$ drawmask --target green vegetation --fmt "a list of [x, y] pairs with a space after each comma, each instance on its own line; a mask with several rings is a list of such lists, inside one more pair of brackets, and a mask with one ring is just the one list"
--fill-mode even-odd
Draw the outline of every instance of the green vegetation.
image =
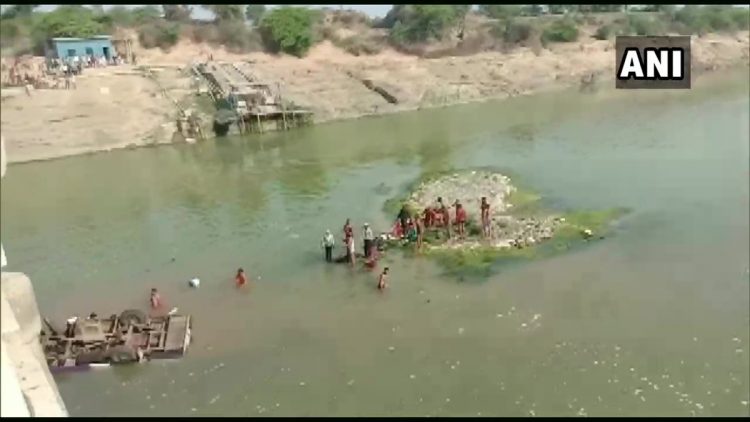
[[589, 229], [596, 233], [605, 230], [609, 223], [631, 212], [625, 208], [611, 208], [613, 209], [594, 211], [580, 211], [570, 212], [562, 215], [566, 219], [565, 224], [573, 229], [580, 230]]
[[[522, 249], [512, 248], [501, 249], [484, 246], [450, 249], [436, 248], [425, 251], [426, 255], [435, 259], [444, 269], [448, 274], [464, 278], [472, 278], [483, 279], [493, 274], [497, 269], [503, 265], [530, 259], [549, 257], [584, 246], [589, 242], [607, 235], [612, 222], [626, 214], [629, 210], [618, 208], [606, 210], [573, 212], [562, 215], [565, 221], [557, 230], [551, 240], [532, 246], [528, 246]], [[582, 232], [587, 229], [594, 233], [590, 238]], [[426, 243], [437, 243], [429, 242], [425, 239]]]
[[209, 5], [203, 5], [204, 8], [210, 11], [214, 14], [216, 22], [235, 21], [243, 21], [245, 14], [245, 8], [241, 5], [211, 4]]
[[6, 9], [0, 16], [3, 20], [18, 18], [25, 18], [31, 16], [35, 8], [36, 8], [40, 5], [9, 5]]
[[500, 21], [494, 25], [491, 31], [492, 35], [502, 40], [507, 43], [512, 44], [520, 43], [529, 40], [533, 36], [535, 28], [530, 22], [522, 22], [509, 18]]
[[468, 12], [469, 7], [465, 5], [396, 5], [391, 11], [384, 21], [392, 24], [390, 31], [391, 40], [397, 45], [424, 42], [431, 40], [441, 40], [447, 31], [460, 25]]
[[265, 15], [260, 23], [261, 37], [265, 46], [272, 52], [283, 52], [300, 57], [304, 55], [313, 44], [313, 34], [312, 27], [316, 16], [315, 12], [307, 8], [301, 7], [294, 7], [284, 6], [272, 10]]
[[666, 33], [667, 29], [665, 23], [661, 20], [657, 18], [644, 16], [635, 14], [628, 15], [627, 29], [624, 31], [629, 35], [662, 35]]
[[535, 248], [517, 249], [500, 249], [488, 247], [478, 247], [471, 249], [432, 249], [426, 252], [426, 255], [435, 259], [449, 275], [457, 276], [463, 278], [485, 278], [493, 274], [496, 269], [499, 261], [510, 259], [531, 258], [535, 256], [536, 252]]
[[[403, 250], [408, 256], [419, 253], [436, 260], [448, 273], [463, 278], [486, 278], [504, 264], [535, 258], [547, 257], [582, 246], [588, 242], [609, 235], [611, 223], [629, 212], [623, 208], [589, 211], [574, 211], [559, 215], [564, 219], [556, 229], [553, 238], [548, 241], [521, 248], [496, 248], [480, 244], [459, 248], [441, 248], [429, 247], [443, 244], [445, 240], [444, 235], [441, 231], [427, 231], [424, 235], [424, 243], [427, 247], [421, 252], [416, 252], [414, 244], [397, 240], [388, 242], [388, 247]], [[509, 203], [513, 204], [512, 215], [519, 217], [526, 217], [540, 214], [542, 201], [541, 196], [532, 191], [516, 186], [516, 190], [508, 198]], [[403, 193], [387, 201], [382, 209], [390, 216], [395, 216], [405, 202], [409, 206], [407, 198], [424, 183], [428, 183], [442, 177], [456, 173], [454, 169], [425, 174], [409, 184]], [[467, 223], [466, 228], [468, 235], [475, 239], [480, 239], [481, 229], [475, 220], [470, 219]], [[408, 209], [413, 216], [420, 210]], [[592, 230], [590, 237], [584, 230]], [[480, 169], [485, 170], [497, 171], [497, 169]]]
[[479, 12], [491, 18], [500, 19], [509, 19], [518, 16], [522, 15], [524, 10], [522, 6], [514, 5], [479, 5], [478, 8]]
[[166, 4], [161, 6], [164, 13], [164, 19], [168, 21], [175, 22], [186, 22], [190, 20], [192, 9], [189, 5], [184, 5]]
[[529, 212], [537, 209], [542, 198], [541, 196], [531, 191], [516, 187], [516, 190], [512, 192], [508, 197], [508, 203], [512, 205], [511, 212], [514, 214]]
[[728, 31], [740, 29], [748, 29], [750, 26], [750, 11], [747, 9], [729, 6], [706, 6], [702, 7], [698, 6], [688, 5], [674, 12], [673, 17], [673, 21], [677, 30], [682, 33], [687, 34], [703, 34], [714, 31]]
[[569, 19], [560, 19], [552, 22], [549, 26], [545, 27], [542, 33], [542, 42], [572, 42], [577, 40], [579, 35], [579, 31], [576, 25], [576, 23]]
[[144, 25], [138, 32], [139, 41], [141, 45], [147, 48], [151, 48], [158, 47], [164, 49], [174, 46], [179, 41], [180, 33], [180, 25], [173, 22], [161, 21], [157, 21], [149, 25]]
[[750, 26], [750, 10], [729, 6], [687, 6], [677, 10], [672, 6], [663, 6], [643, 7], [638, 11], [651, 13], [630, 13], [624, 18], [599, 27], [595, 35], [596, 39], [607, 39], [614, 35], [662, 35], [672, 32], [688, 35], [700, 35], [712, 32], [725, 32], [739, 30], [747, 30]]
[[91, 9], [77, 5], [64, 5], [59, 7], [55, 11], [43, 15], [41, 19], [38, 23], [38, 29], [50, 37], [88, 37], [100, 34], [103, 28], [102, 24], [96, 19], [94, 13]]
[[613, 29], [611, 25], [602, 25], [602, 26], [598, 28], [594, 35], [594, 39], [595, 38], [598, 40], [605, 40], [609, 39], [612, 35], [613, 33]]
[[[63, 5], [50, 12], [39, 12], [36, 5], [8, 5], [0, 16], [0, 46], [5, 54], [43, 54], [45, 41], [52, 37], [82, 37], [113, 33], [120, 28], [134, 29], [146, 47], [170, 48], [183, 36], [190, 36], [194, 41], [223, 45], [235, 52], [248, 52], [263, 49], [303, 56], [316, 41], [326, 38], [355, 56], [378, 53], [384, 45], [382, 36], [364, 33], [339, 39], [334, 35], [341, 26], [357, 30], [371, 26], [388, 29], [390, 43], [403, 51], [420, 54], [428, 49], [427, 43], [443, 40], [448, 34], [455, 34], [463, 41], [469, 5], [394, 5], [384, 18], [374, 21], [359, 13], [348, 11], [329, 11], [326, 23], [319, 22], [320, 11], [303, 7], [280, 7], [267, 10], [265, 5], [203, 5], [216, 15], [212, 22], [192, 21], [193, 5], [166, 4], [130, 8], [115, 6], [106, 10], [100, 6]], [[623, 5], [547, 5], [548, 12], [540, 5], [479, 5], [477, 12], [495, 21], [489, 24], [489, 34], [509, 46], [522, 44], [534, 47], [552, 42], [569, 42], [578, 40], [580, 24], [598, 25], [594, 38], [603, 40], [619, 34], [654, 35], [673, 33], [701, 35], [712, 32], [746, 30], [750, 28], [750, 11], [746, 8], [722, 5], [677, 7], [666, 5], [627, 6]], [[482, 34], [471, 33], [467, 37], [475, 42]], [[616, 13], [616, 19], [601, 17], [606, 13]]]
[[263, 16], [266, 12], [265, 5], [251, 4], [246, 7], [245, 11], [245, 15], [246, 19], [252, 22], [256, 25], [260, 22]]

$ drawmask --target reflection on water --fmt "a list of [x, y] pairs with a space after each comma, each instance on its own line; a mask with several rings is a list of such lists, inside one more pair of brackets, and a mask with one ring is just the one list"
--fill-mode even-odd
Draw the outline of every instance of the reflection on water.
[[[746, 74], [701, 81], [690, 92], [600, 92], [594, 95], [565, 93], [328, 124], [285, 133], [94, 155], [11, 167], [2, 188], [2, 235], [12, 269], [30, 274], [43, 312], [56, 320], [93, 310], [102, 313], [145, 306], [149, 287], [159, 287], [168, 303], [194, 315], [196, 341], [186, 359], [59, 377], [60, 390], [73, 415], [539, 415], [747, 415], [750, 392], [748, 274], [748, 87]], [[374, 274], [323, 264], [318, 240], [327, 227], [338, 236], [345, 217], [385, 229], [394, 217], [382, 215], [382, 203], [418, 176], [455, 167], [502, 167], [558, 207], [593, 209], [628, 207], [634, 212], [613, 237], [579, 252], [508, 268], [484, 284], [455, 283], [427, 259], [385, 258], [392, 271], [391, 291], [376, 293]], [[244, 292], [234, 289], [231, 276], [241, 265], [253, 280]], [[185, 284], [193, 275], [202, 278], [201, 289], [192, 291]]]

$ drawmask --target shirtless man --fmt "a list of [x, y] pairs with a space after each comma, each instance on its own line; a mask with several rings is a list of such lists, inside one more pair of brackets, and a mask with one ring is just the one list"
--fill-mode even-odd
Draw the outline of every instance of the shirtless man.
[[347, 250], [347, 257], [351, 265], [354, 266], [355, 264], [355, 255], [354, 240], [352, 236], [348, 236], [345, 238], [345, 242]]
[[388, 267], [385, 267], [383, 271], [380, 275], [378, 281], [378, 286], [377, 284], [378, 289], [382, 291], [388, 287], [387, 281], [387, 277], [389, 269]]
[[424, 231], [425, 229], [423, 221], [416, 217], [415, 221], [415, 225], [417, 236], [417, 238], [416, 247], [418, 251], [422, 249]]
[[161, 298], [156, 288], [152, 288], [151, 290], [150, 299], [151, 308], [154, 310], [161, 308], [162, 304]]
[[490, 206], [488, 202], [486, 197], [481, 197], [481, 203], [480, 207], [481, 213], [482, 230], [484, 238], [490, 238], [491, 233], [490, 232]]
[[353, 229], [350, 223], [350, 219], [348, 218], [347, 218], [344, 226], [343, 229], [345, 239], [348, 237], [353, 237]]
[[239, 268], [236, 275], [235, 279], [237, 288], [245, 285], [247, 281], [244, 270], [241, 268]]
[[456, 199], [455, 206], [456, 224], [459, 237], [463, 238], [465, 234], [466, 213], [461, 203]]
[[446, 234], [448, 239], [452, 238], [451, 237], [451, 228], [450, 215], [448, 207], [442, 202], [441, 198], [439, 198], [440, 207], [441, 207], [439, 212], [442, 216], [442, 221], [445, 226]]

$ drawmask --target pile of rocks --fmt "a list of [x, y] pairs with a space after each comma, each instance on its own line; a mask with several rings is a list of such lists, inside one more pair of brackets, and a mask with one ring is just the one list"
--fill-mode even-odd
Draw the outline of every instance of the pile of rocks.
[[493, 217], [501, 215], [509, 210], [512, 206], [508, 201], [509, 195], [517, 189], [510, 184], [510, 178], [501, 174], [484, 171], [472, 171], [463, 173], [456, 173], [429, 181], [422, 184], [411, 194], [409, 200], [420, 211], [426, 207], [435, 205], [438, 197], [442, 197], [445, 204], [450, 207], [457, 199], [461, 202], [466, 211], [468, 218], [480, 222], [480, 209], [481, 197], [487, 197]]
[[504, 217], [501, 221], [493, 220], [493, 239], [496, 239], [496, 246], [501, 247], [511, 247], [522, 248], [533, 245], [552, 238], [556, 230], [561, 224], [565, 222], [564, 218], [553, 216], [538, 218], [520, 218]]
[[[524, 217], [508, 215], [508, 211], [513, 207], [508, 198], [516, 189], [511, 183], [510, 178], [501, 174], [485, 171], [473, 171], [462, 173], [456, 173], [423, 183], [409, 196], [409, 202], [420, 211], [429, 206], [434, 206], [438, 197], [442, 197], [445, 204], [449, 206], [459, 199], [466, 210], [468, 218], [476, 222], [480, 222], [480, 209], [481, 197], [486, 197], [490, 205], [492, 224], [492, 246], [500, 248], [524, 248], [552, 238], [556, 230], [566, 220], [558, 216]], [[480, 245], [479, 239], [467, 239], [459, 241], [455, 238], [451, 241], [435, 247], [446, 248], [474, 248]], [[453, 217], [453, 209], [450, 216]]]

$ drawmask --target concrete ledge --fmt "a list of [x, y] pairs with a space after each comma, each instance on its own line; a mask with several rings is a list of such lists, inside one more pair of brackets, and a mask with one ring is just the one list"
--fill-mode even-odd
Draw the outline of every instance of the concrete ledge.
[[[7, 273], [3, 272], [0, 281], [0, 300], [2, 307], [2, 337], [3, 369], [12, 368], [14, 372], [8, 371], [11, 376], [2, 378], [2, 402], [6, 401], [6, 394], [10, 397], [9, 412], [18, 413], [18, 395], [24, 399], [29, 416], [50, 417], [60, 417], [69, 416], [44, 357], [43, 351], [39, 342], [39, 334], [41, 330], [41, 319], [30, 280], [23, 273]], [[5, 416], [5, 405], [3, 405], [3, 416]]]
[[2, 377], [1, 386], [2, 384], [0, 404], [1, 402], [0, 417], [27, 417], [31, 416], [22, 392], [15, 369], [9, 357], [7, 356], [5, 344], [3, 342], [2, 347], [1, 375]]

